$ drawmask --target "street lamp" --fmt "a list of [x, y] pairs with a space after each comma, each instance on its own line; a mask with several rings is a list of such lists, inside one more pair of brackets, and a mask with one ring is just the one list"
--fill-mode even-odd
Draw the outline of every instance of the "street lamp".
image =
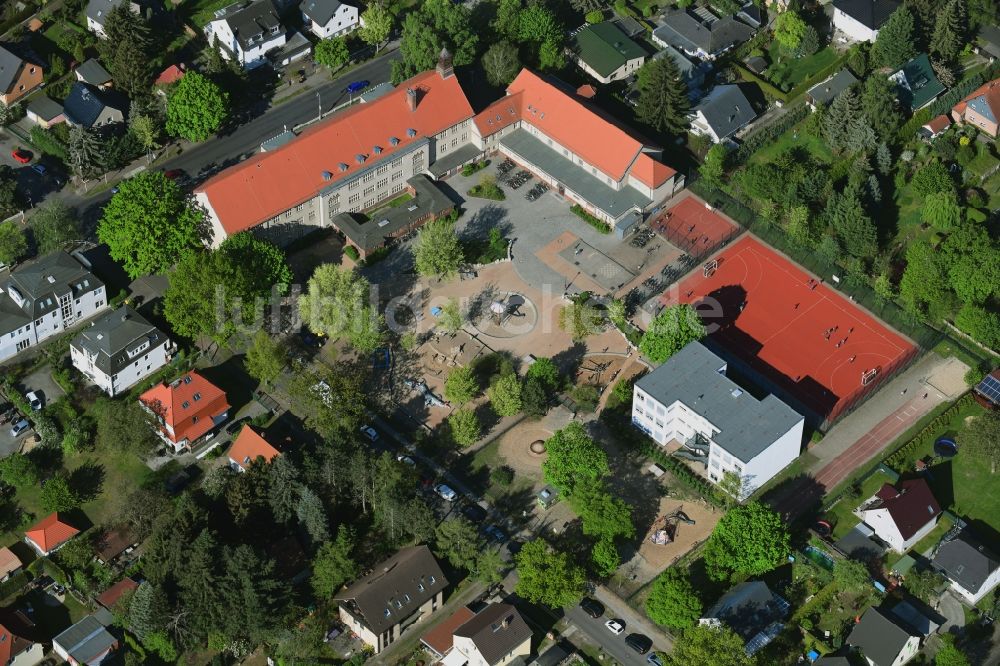
[[321, 92], [317, 90], [316, 94], [318, 106], [318, 111], [317, 122], [322, 119], [322, 111]]

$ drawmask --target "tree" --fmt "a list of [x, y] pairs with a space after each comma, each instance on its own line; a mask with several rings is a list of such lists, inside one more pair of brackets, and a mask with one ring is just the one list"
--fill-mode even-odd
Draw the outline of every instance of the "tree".
[[551, 358], [545, 357], [537, 357], [528, 368], [525, 374], [526, 378], [531, 379], [538, 379], [546, 390], [552, 392], [556, 392], [562, 387], [563, 381], [558, 368]]
[[955, 191], [955, 183], [946, 166], [939, 161], [935, 160], [917, 170], [911, 182], [911, 186], [917, 196], [924, 197], [933, 193]]
[[442, 279], [450, 278], [456, 273], [464, 258], [460, 242], [455, 232], [453, 222], [443, 218], [429, 222], [419, 231], [416, 245], [414, 249], [416, 268], [420, 275], [436, 277]]
[[345, 339], [359, 351], [371, 352], [380, 345], [384, 329], [384, 317], [378, 314], [372, 306], [367, 305], [370, 289], [368, 281], [350, 269], [331, 264], [323, 264], [316, 268], [308, 283], [307, 293], [299, 297], [299, 309], [300, 317], [312, 331], [326, 335], [332, 339]]
[[679, 304], [663, 309], [651, 323], [639, 342], [639, 350], [654, 363], [661, 364], [689, 344], [705, 337], [707, 331], [694, 307], [688, 304]]
[[956, 315], [954, 320], [955, 326], [982, 344], [993, 349], [1000, 347], [1000, 315], [994, 310], [990, 310], [971, 304], [966, 304]]
[[541, 380], [533, 377], [527, 377], [523, 383], [521, 392], [522, 404], [522, 410], [524, 414], [530, 417], [541, 417], [547, 412], [550, 406], [552, 394], [547, 391]]
[[497, 35], [512, 40], [517, 40], [520, 15], [523, 9], [523, 4], [522, 0], [500, 0], [497, 2], [496, 15], [492, 23], [492, 26]]
[[41, 504], [43, 509], [47, 512], [51, 512], [68, 511], [79, 506], [81, 500], [77, 493], [71, 488], [67, 479], [62, 476], [57, 476], [47, 481], [41, 491]]
[[493, 410], [500, 416], [512, 416], [520, 412], [522, 407], [521, 394], [521, 385], [516, 375], [511, 374], [500, 377], [487, 391]]
[[962, 439], [963, 446], [972, 457], [990, 465], [991, 473], [995, 473], [1000, 457], [1000, 412], [990, 411], [974, 418], [966, 429]]
[[485, 545], [475, 526], [467, 519], [463, 517], [452, 517], [443, 521], [436, 529], [435, 551], [441, 556], [445, 557], [453, 566], [469, 571], [473, 570]]
[[667, 655], [666, 666], [687, 666], [694, 664], [701, 666], [752, 666], [756, 663], [753, 657], [747, 655], [743, 639], [726, 626], [716, 627], [705, 625], [697, 625], [687, 629], [674, 643], [673, 650]]
[[900, 297], [906, 307], [913, 312], [923, 312], [933, 309], [939, 304], [947, 302], [947, 281], [943, 264], [939, 255], [927, 241], [914, 241], [906, 250], [906, 265], [900, 283]]
[[503, 580], [507, 564], [498, 549], [484, 548], [480, 552], [477, 558], [473, 572], [473, 577], [480, 582], [488, 586], [499, 582]]
[[303, 527], [309, 535], [314, 545], [328, 541], [330, 536], [328, 519], [326, 510], [321, 500], [313, 491], [306, 487], [301, 487], [298, 504], [296, 508], [296, 514]]
[[105, 39], [97, 40], [102, 62], [106, 63], [114, 79], [116, 89], [122, 90], [130, 99], [135, 100], [148, 92], [151, 81], [150, 34], [149, 26], [143, 18], [132, 11], [128, 5], [116, 5], [107, 14], [104, 24]]
[[896, 70], [917, 54], [914, 30], [914, 16], [906, 6], [900, 6], [881, 27], [871, 50], [871, 57], [875, 65], [879, 67], [888, 67]]
[[672, 58], [666, 57], [649, 61], [640, 69], [637, 77], [639, 94], [636, 111], [639, 119], [660, 132], [679, 135], [684, 134], [690, 126], [688, 115], [690, 111], [690, 102], [686, 83]]
[[483, 69], [490, 84], [497, 87], [504, 86], [510, 83], [521, 69], [517, 47], [507, 41], [499, 41], [491, 46], [484, 54], [481, 60]]
[[166, 593], [160, 585], [144, 580], [135, 591], [132, 597], [129, 607], [127, 623], [129, 630], [142, 640], [152, 633], [163, 630], [167, 625], [169, 610], [169, 603]]
[[933, 35], [930, 41], [930, 52], [946, 62], [953, 62], [967, 42], [968, 28], [968, 19], [964, 0], [950, 0], [937, 15]]
[[612, 496], [600, 479], [590, 478], [578, 479], [568, 497], [570, 503], [582, 520], [583, 533], [589, 536], [612, 539], [619, 536], [630, 538], [634, 536], [635, 531], [631, 508], [620, 498]]
[[471, 368], [466, 366], [459, 366], [450, 371], [445, 381], [444, 393], [446, 398], [451, 402], [456, 403], [459, 407], [474, 399], [480, 390], [478, 382]]
[[846, 592], [855, 591], [860, 591], [868, 586], [871, 581], [871, 577], [865, 564], [857, 560], [849, 559], [842, 559], [835, 562], [833, 571], [834, 579], [839, 589]]
[[598, 575], [602, 577], [609, 577], [617, 570], [621, 563], [620, 556], [612, 538], [602, 537], [594, 544], [591, 557]]
[[62, 247], [66, 242], [80, 239], [82, 235], [74, 210], [59, 200], [50, 200], [37, 208], [30, 225], [39, 254], [46, 254]]
[[956, 227], [962, 222], [963, 210], [958, 201], [955, 191], [933, 192], [925, 196], [921, 212], [921, 218], [926, 222], [937, 229], [946, 231]]
[[851, 255], [860, 259], [871, 259], [877, 251], [877, 231], [873, 222], [864, 209], [857, 188], [848, 186], [843, 192], [834, 192], [829, 198], [825, 213], [842, 247]]
[[[866, 79], [861, 97], [861, 108], [863, 116], [868, 124], [882, 141], [891, 141], [903, 121], [897, 105], [897, 92], [894, 83], [884, 76], [873, 76]], [[886, 144], [879, 144], [880, 148]]]
[[603, 22], [604, 16], [603, 11], [596, 9], [595, 10], [589, 11], [585, 13], [585, 19], [587, 23], [592, 25]]
[[755, 501], [745, 505], [734, 507], [719, 521], [708, 540], [704, 552], [705, 563], [709, 576], [714, 580], [723, 580], [758, 575], [770, 570], [784, 560], [789, 550], [789, 536], [786, 526], [778, 514], [761, 503]]
[[541, 603], [552, 608], [560, 608], [574, 603], [582, 599], [586, 579], [584, 570], [571, 562], [567, 554], [553, 550], [544, 540], [539, 538], [526, 542], [516, 556], [517, 567], [519, 578], [516, 589], [517, 594], [533, 603]]
[[967, 220], [952, 230], [940, 247], [951, 285], [963, 303], [981, 304], [987, 301], [991, 296], [1000, 294], [1000, 265], [991, 260], [1000, 249], [983, 226]]
[[279, 375], [287, 362], [287, 352], [281, 341], [274, 338], [262, 329], [254, 334], [253, 341], [246, 353], [244, 360], [244, 366], [250, 375], [265, 385], [270, 385]]
[[978, 28], [984, 25], [992, 25], [998, 23], [998, 6], [996, 0], [968, 0], [968, 19], [970, 28]]
[[160, 128], [157, 123], [150, 115], [142, 114], [136, 114], [131, 117], [129, 125], [129, 130], [138, 143], [147, 153], [147, 164], [150, 160], [152, 151], [156, 150], [162, 146], [158, 141], [160, 134]]
[[836, 97], [823, 117], [822, 133], [832, 148], [839, 151], [857, 151], [873, 149], [877, 142], [876, 133], [868, 123], [863, 113], [860, 99], [854, 89], [849, 89]]
[[361, 15], [361, 24], [357, 33], [361, 40], [367, 44], [375, 47], [377, 54], [381, 47], [388, 39], [393, 27], [393, 14], [380, 3], [371, 3]]
[[229, 96], [216, 83], [192, 69], [172, 87], [167, 96], [167, 114], [166, 130], [171, 134], [195, 142], [204, 141], [216, 133], [226, 120], [229, 110]]
[[290, 522], [291, 518], [295, 515], [300, 487], [298, 470], [290, 457], [282, 455], [273, 459], [268, 469], [268, 502], [275, 520], [278, 524], [285, 524]]
[[816, 53], [821, 48], [821, 39], [819, 33], [815, 27], [807, 24], [802, 34], [798, 47], [794, 51], [796, 56], [801, 57], [807, 57]]
[[971, 666], [970, 659], [955, 645], [956, 637], [952, 634], [945, 634], [941, 636], [942, 641], [942, 645], [934, 656], [934, 666]]
[[26, 455], [15, 451], [5, 458], [0, 459], [0, 478], [5, 484], [20, 489], [35, 485], [39, 479], [39, 470], [34, 460]]
[[229, 641], [246, 640], [252, 645], [262, 642], [268, 635], [273, 635], [275, 618], [283, 616], [288, 596], [287, 585], [275, 577], [273, 560], [260, 558], [249, 544], [241, 544], [233, 548], [225, 548], [223, 574], [219, 582], [220, 606], [224, 611], [220, 616], [217, 631]]
[[108, 452], [122, 453], [126, 452], [144, 455], [153, 448], [158, 440], [155, 434], [152, 418], [137, 400], [120, 402], [107, 399], [99, 399], [92, 410], [96, 418], [96, 444], [99, 449]]
[[699, 172], [702, 178], [711, 185], [715, 187], [720, 187], [723, 183], [723, 178], [725, 171], [725, 164], [727, 156], [727, 151], [724, 145], [720, 144], [713, 144], [707, 153], [703, 163], [699, 168]]
[[365, 369], [363, 365], [341, 361], [331, 365], [319, 364], [294, 375], [288, 385], [288, 392], [297, 415], [304, 419], [308, 427], [316, 431], [326, 440], [339, 440], [357, 433], [365, 413], [366, 393], [363, 385], [365, 380]]
[[352, 557], [356, 544], [354, 529], [342, 524], [338, 529], [336, 539], [322, 545], [313, 560], [312, 569], [311, 585], [318, 599], [322, 600], [329, 599], [346, 582], [354, 579], [360, 571], [360, 566]]
[[545, 481], [555, 487], [566, 497], [571, 497], [577, 488], [600, 479], [609, 473], [607, 454], [587, 433], [580, 421], [573, 421], [565, 427], [555, 432], [545, 443], [547, 457], [542, 466]]
[[460, 446], [467, 447], [477, 442], [481, 436], [481, 424], [474, 410], [462, 408], [455, 411], [447, 418], [448, 426], [453, 440]]
[[[17, 212], [22, 204], [17, 191], [17, 178], [12, 168], [6, 165], [0, 165], [0, 214], [5, 218], [10, 216]], [[41, 131], [40, 136], [50, 138], [47, 133]], [[32, 134], [33, 140], [38, 135], [33, 130]]]
[[438, 322], [442, 329], [450, 333], [454, 333], [461, 329], [465, 322], [458, 300], [455, 298], [451, 298], [441, 306], [441, 310], [438, 316]]
[[803, 248], [808, 248], [813, 246], [815, 242], [814, 233], [813, 229], [810, 223], [810, 212], [808, 206], [795, 206], [788, 211], [787, 218], [784, 226], [786, 234], [791, 242]]
[[907, 574], [905, 585], [907, 590], [914, 596], [927, 604], [932, 603], [932, 598], [937, 599], [937, 591], [945, 581], [944, 577], [940, 574], [930, 569], [924, 569], [917, 571], [912, 570]]
[[601, 314], [594, 306], [589, 303], [590, 294], [585, 292], [571, 299], [569, 304], [562, 307], [559, 312], [559, 327], [568, 333], [574, 341], [581, 341], [601, 331], [603, 327], [603, 318]]
[[75, 176], [82, 180], [89, 180], [100, 174], [104, 169], [106, 161], [102, 152], [105, 148], [95, 131], [86, 128], [80, 125], [75, 125], [70, 129], [68, 150], [71, 168]]
[[459, 66], [471, 64], [477, 54], [479, 37], [471, 25], [469, 8], [463, 4], [445, 0], [426, 0], [420, 4], [419, 10], [408, 12], [403, 21], [400, 48], [401, 60], [392, 63], [392, 79], [395, 84], [422, 71], [434, 68], [441, 52], [446, 46], [453, 48], [453, 64]]
[[799, 46], [805, 34], [808, 25], [795, 11], [789, 10], [779, 14], [775, 24], [774, 37], [778, 44], [789, 51], [795, 51]]
[[543, 3], [531, 2], [517, 13], [516, 29], [517, 39], [527, 53], [538, 54], [537, 65], [541, 70], [559, 69], [565, 65], [564, 47], [565, 31], [552, 9]]
[[656, 623], [674, 630], [686, 629], [694, 625], [701, 616], [703, 605], [688, 576], [676, 568], [667, 568], [654, 582], [646, 603], [646, 614]]
[[24, 231], [14, 222], [0, 222], [0, 263], [10, 265], [14, 264], [18, 258], [24, 255], [27, 250], [27, 242]]
[[325, 38], [319, 41], [314, 48], [314, 58], [315, 62], [328, 68], [334, 71], [338, 70], [349, 62], [350, 58], [350, 52], [345, 38], [341, 36]]
[[121, 264], [131, 278], [164, 271], [186, 254], [201, 247], [210, 234], [201, 211], [188, 204], [185, 195], [176, 184], [161, 173], [147, 171], [121, 182], [118, 190], [105, 207], [97, 229], [98, 240], [108, 245], [111, 257]]

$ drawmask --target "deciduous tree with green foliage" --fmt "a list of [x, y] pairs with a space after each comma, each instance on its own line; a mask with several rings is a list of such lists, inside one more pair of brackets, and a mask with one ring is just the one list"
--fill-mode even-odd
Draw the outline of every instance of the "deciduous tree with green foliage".
[[599, 480], [610, 472], [606, 453], [589, 435], [580, 421], [573, 421], [565, 427], [555, 432], [545, 443], [547, 456], [542, 465], [545, 481], [558, 489], [565, 496], [572, 496], [578, 485]]
[[337, 590], [345, 583], [354, 579], [360, 571], [360, 567], [353, 557], [356, 543], [355, 534], [353, 528], [342, 524], [338, 529], [336, 539], [322, 545], [313, 560], [312, 569], [311, 585], [318, 599], [330, 599]]
[[955, 326], [982, 344], [993, 349], [1000, 347], [1000, 314], [995, 310], [966, 303], [955, 316]]
[[783, 521], [777, 513], [756, 500], [745, 505], [734, 507], [719, 521], [708, 540], [703, 554], [709, 576], [714, 580], [724, 580], [763, 574], [772, 569], [785, 559], [789, 551], [789, 534]]
[[131, 278], [165, 271], [185, 255], [201, 247], [210, 234], [202, 213], [189, 204], [184, 194], [176, 184], [161, 173], [147, 171], [121, 182], [118, 190], [105, 207], [97, 229], [98, 240], [108, 245], [111, 257], [121, 264]]
[[462, 408], [454, 411], [447, 419], [449, 430], [452, 438], [457, 445], [464, 447], [470, 446], [478, 441], [481, 436], [481, 425], [478, 417], [472, 409]]
[[283, 343], [273, 337], [265, 330], [261, 329], [254, 334], [252, 344], [247, 350], [244, 362], [245, 368], [250, 375], [265, 385], [270, 385], [276, 379], [287, 362], [287, 352]]
[[881, 27], [871, 50], [871, 57], [876, 66], [897, 69], [917, 54], [915, 35], [914, 16], [906, 6], [900, 6]]
[[477, 562], [485, 544], [476, 527], [466, 518], [459, 516], [446, 519], [437, 527], [435, 535], [435, 552], [449, 561], [453, 566], [470, 571], [474, 570]]
[[33, 459], [26, 455], [15, 451], [8, 456], [0, 460], [0, 478], [5, 484], [18, 488], [24, 488], [35, 485], [39, 479], [39, 470]]
[[542, 538], [537, 538], [524, 544], [516, 557], [519, 578], [516, 589], [517, 594], [532, 603], [540, 603], [553, 608], [561, 608], [577, 602], [582, 598], [586, 579], [584, 570], [571, 562], [568, 554], [553, 550]]
[[16, 222], [0, 222], [0, 263], [8, 265], [14, 264], [18, 259], [26, 253], [27, 249], [27, 240], [24, 232]]
[[639, 94], [636, 111], [638, 119], [660, 132], [676, 135], [683, 135], [690, 126], [689, 114], [690, 108], [687, 85], [672, 58], [659, 58], [647, 62], [638, 72], [637, 85]]
[[570, 335], [573, 340], [579, 342], [601, 331], [603, 327], [603, 318], [600, 312], [589, 302], [590, 298], [590, 293], [584, 293], [571, 298], [570, 303], [559, 309], [559, 327]]
[[449, 333], [454, 333], [458, 331], [463, 327], [465, 320], [459, 303], [456, 298], [450, 298], [441, 307], [437, 322], [443, 330]]
[[216, 84], [206, 77], [193, 70], [188, 72], [171, 89], [167, 97], [167, 114], [166, 129], [172, 135], [196, 142], [204, 141], [216, 133], [224, 123], [229, 113], [229, 96]]
[[491, 85], [499, 87], [509, 84], [521, 69], [517, 46], [507, 41], [503, 40], [493, 44], [483, 55], [481, 61], [486, 76]]
[[911, 187], [920, 198], [933, 193], [955, 191], [955, 183], [946, 166], [942, 162], [934, 160], [916, 170], [911, 182]]
[[942, 313], [942, 304], [946, 310], [950, 300], [948, 295], [946, 274], [939, 255], [927, 241], [915, 240], [906, 250], [906, 265], [900, 283], [900, 297], [905, 307], [913, 313], [933, 313], [930, 318], [935, 319]]
[[779, 14], [775, 24], [774, 35], [774, 39], [784, 48], [789, 51], [793, 51], [799, 47], [808, 26], [808, 24], [794, 11], [788, 10]]
[[713, 144], [707, 153], [703, 162], [699, 168], [699, 172], [701, 176], [706, 182], [714, 187], [718, 187], [722, 185], [725, 171], [725, 164], [727, 156], [727, 151], [724, 145], [720, 144]]
[[493, 409], [499, 416], [513, 416], [520, 412], [522, 407], [521, 392], [521, 383], [515, 374], [500, 376], [486, 391]]
[[406, 13], [402, 27], [402, 37], [399, 48], [401, 59], [392, 63], [392, 81], [398, 83], [421, 72], [435, 67], [442, 49], [446, 47], [452, 51], [454, 65], [459, 66], [471, 64], [476, 56], [479, 41], [477, 33], [471, 27], [469, 8], [465, 5], [447, 0], [424, 0], [417, 10]]
[[746, 654], [744, 640], [727, 626], [713, 627], [706, 625], [696, 625], [686, 630], [674, 643], [673, 649], [667, 656], [666, 666], [690, 666], [694, 664], [701, 666], [754, 666], [757, 660]]
[[350, 58], [350, 52], [345, 38], [341, 36], [324, 38], [318, 42], [314, 48], [314, 58], [315, 62], [328, 68], [333, 71], [338, 70], [349, 62]]
[[951, 633], [941, 635], [942, 643], [934, 658], [934, 666], [971, 666], [970, 660], [956, 645], [956, 637]]
[[936, 229], [946, 231], [961, 225], [963, 214], [963, 209], [959, 204], [956, 193], [952, 191], [930, 193], [925, 196], [923, 205], [921, 209], [921, 218]]
[[602, 577], [609, 577], [617, 570], [621, 563], [621, 559], [613, 538], [607, 537], [602, 537], [594, 544], [591, 555], [592, 562], [598, 575]]
[[361, 40], [367, 44], [375, 47], [377, 54], [381, 47], [388, 39], [393, 27], [393, 15], [385, 6], [379, 3], [371, 3], [361, 15], [361, 24], [357, 33]]
[[57, 476], [48, 480], [41, 491], [41, 506], [47, 512], [53, 512], [68, 511], [79, 506], [81, 500], [78, 494], [70, 485], [67, 479], [62, 476]]
[[703, 605], [694, 587], [685, 572], [675, 567], [670, 567], [660, 574], [654, 582], [646, 603], [646, 614], [656, 623], [674, 630], [685, 629], [694, 625], [701, 616]]
[[39, 254], [46, 254], [62, 247], [66, 242], [81, 239], [82, 235], [75, 211], [60, 200], [50, 200], [37, 208], [30, 225]]
[[320, 364], [294, 375], [288, 386], [288, 392], [293, 401], [296, 414], [305, 420], [306, 425], [328, 440], [341, 440], [347, 436], [353, 436], [357, 433], [365, 414], [366, 393], [364, 389], [365, 371], [361, 364], [339, 362], [332, 365]]
[[661, 364], [688, 344], [706, 337], [706, 330], [695, 308], [688, 304], [679, 304], [663, 309], [650, 324], [639, 343], [639, 350], [654, 363]]
[[470, 367], [466, 366], [460, 366], [452, 369], [449, 373], [445, 381], [444, 391], [446, 399], [460, 406], [464, 405], [473, 399], [480, 392], [480, 387], [474, 373]]
[[444, 219], [438, 219], [428, 223], [420, 229], [414, 251], [416, 267], [419, 274], [426, 277], [433, 277], [444, 279], [453, 277], [464, 260], [461, 244], [454, 228], [454, 222]]
[[299, 298], [299, 311], [302, 321], [306, 323], [310, 330], [326, 335], [332, 339], [346, 339], [358, 351], [368, 353], [377, 348], [384, 333], [384, 318], [368, 303], [370, 288], [369, 282], [351, 269], [331, 264], [323, 264], [316, 268], [307, 285], [307, 292]]

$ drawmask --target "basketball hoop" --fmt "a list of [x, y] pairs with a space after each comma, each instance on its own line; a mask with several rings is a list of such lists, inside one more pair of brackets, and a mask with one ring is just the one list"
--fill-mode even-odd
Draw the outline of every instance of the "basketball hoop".
[[714, 259], [710, 261], [705, 263], [703, 267], [703, 275], [707, 278], [712, 276], [716, 271], [718, 267], [718, 259]]
[[874, 380], [878, 373], [878, 368], [874, 368], [869, 370], [863, 371], [861, 377], [861, 384], [865, 386], [869, 384]]

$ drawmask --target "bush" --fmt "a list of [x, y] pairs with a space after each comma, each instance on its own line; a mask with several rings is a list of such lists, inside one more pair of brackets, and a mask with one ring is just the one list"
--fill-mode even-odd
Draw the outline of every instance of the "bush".
[[514, 479], [515, 474], [513, 469], [505, 464], [492, 469], [490, 475], [490, 479], [493, 484], [503, 487], [507, 487], [511, 485]]
[[603, 21], [603, 12], [600, 10], [595, 10], [587, 13], [586, 12], [585, 19], [588, 24], [595, 24], [599, 23]]
[[344, 254], [354, 261], [356, 262], [360, 259], [360, 254], [357, 248], [350, 245], [344, 246]]
[[569, 210], [582, 219], [600, 233], [605, 234], [611, 234], [611, 227], [607, 224], [586, 211], [580, 206], [575, 204]]
[[61, 142], [52, 132], [38, 126], [31, 128], [30, 137], [30, 141], [38, 150], [44, 154], [57, 158], [62, 161], [66, 161], [68, 153], [66, 145]]
[[600, 395], [596, 387], [589, 385], [582, 385], [573, 388], [568, 392], [570, 397], [574, 400], [580, 412], [591, 413], [595, 411], [599, 403]]

